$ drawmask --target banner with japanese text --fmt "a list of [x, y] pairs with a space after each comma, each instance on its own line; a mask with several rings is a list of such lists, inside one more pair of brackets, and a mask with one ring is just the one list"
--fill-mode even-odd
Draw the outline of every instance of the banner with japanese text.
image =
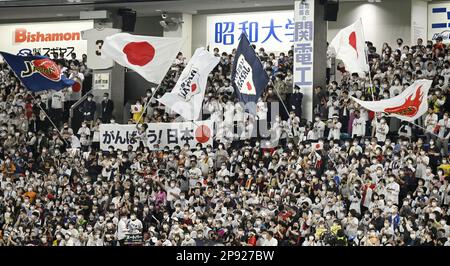
[[189, 144], [191, 149], [194, 149], [199, 142], [204, 147], [209, 144], [213, 144], [213, 120], [206, 120], [204, 121], [185, 122], [173, 123], [149, 123], [146, 133], [146, 145], [151, 150], [160, 150], [168, 146], [170, 150], [174, 149], [176, 145], [182, 147], [186, 144]]
[[116, 149], [127, 150], [128, 146], [131, 145], [135, 151], [139, 146], [140, 141], [143, 141], [144, 145], [151, 150], [161, 150], [168, 146], [171, 150], [178, 146], [182, 147], [188, 143], [193, 150], [199, 142], [204, 147], [209, 144], [213, 144], [213, 120], [207, 120], [205, 121], [184, 122], [174, 123], [147, 123], [148, 127], [145, 136], [138, 137], [138, 131], [135, 124], [127, 124], [123, 125], [115, 124], [104, 124], [100, 125], [100, 148], [105, 151], [108, 150], [109, 146], [113, 146]]
[[294, 26], [294, 15], [292, 11], [273, 11], [271, 12], [253, 12], [212, 15], [207, 17], [207, 45], [209, 45], [211, 52], [214, 48], [218, 48], [220, 52], [224, 52], [231, 53], [232, 50], [237, 47], [242, 32], [246, 33], [251, 44], [255, 44], [258, 48], [263, 47], [266, 52], [274, 52], [276, 53], [283, 52], [287, 53], [293, 44]]
[[303, 94], [302, 109], [304, 110], [302, 116], [312, 122], [313, 104], [313, 82], [314, 34], [314, 0], [306, 0], [304, 1], [295, 1], [295, 12], [294, 17], [295, 21], [294, 48], [294, 84], [300, 87], [301, 91]]
[[26, 55], [38, 52], [42, 55], [53, 58], [53, 53], [57, 53], [59, 57], [61, 55], [68, 59], [72, 53], [76, 53], [79, 60], [83, 54], [87, 54], [87, 41], [82, 39], [81, 35], [81, 31], [93, 28], [94, 24], [92, 20], [85, 21], [66, 21], [50, 22], [26, 23], [4, 24], [0, 25], [0, 33], [1, 39], [0, 46], [0, 50], [6, 52], [16, 55]]
[[129, 145], [133, 145], [133, 150], [135, 150], [139, 147], [138, 130], [135, 124], [101, 124], [99, 128], [100, 132], [100, 149], [104, 151], [108, 150], [110, 146], [113, 146], [115, 150], [119, 149], [124, 151], [127, 150]]

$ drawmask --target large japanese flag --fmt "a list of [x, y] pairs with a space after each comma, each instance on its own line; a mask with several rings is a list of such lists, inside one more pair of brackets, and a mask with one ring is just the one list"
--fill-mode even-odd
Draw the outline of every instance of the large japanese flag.
[[335, 54], [336, 58], [341, 60], [344, 62], [346, 70], [352, 73], [364, 73], [365, 71], [369, 71], [369, 66], [366, 58], [365, 49], [365, 42], [362, 22], [361, 18], [349, 26], [341, 30], [330, 43], [330, 48], [331, 52]]
[[197, 49], [186, 67], [181, 74], [175, 86], [171, 92], [164, 95], [158, 101], [187, 120], [194, 120], [198, 119], [202, 107], [208, 75], [214, 68], [219, 63], [220, 59], [209, 53], [204, 47]]
[[378, 112], [407, 121], [411, 122], [422, 116], [428, 110], [428, 101], [427, 96], [432, 83], [430, 80], [417, 80], [400, 94], [392, 98], [378, 101], [362, 101], [353, 97], [350, 97], [363, 107], [374, 112]]
[[133, 35], [126, 33], [118, 33], [111, 36], [106, 37], [101, 51], [103, 55], [112, 59], [119, 64], [135, 71], [148, 81], [157, 84], [161, 82], [180, 49], [183, 43], [182, 39], [178, 38], [154, 37]]

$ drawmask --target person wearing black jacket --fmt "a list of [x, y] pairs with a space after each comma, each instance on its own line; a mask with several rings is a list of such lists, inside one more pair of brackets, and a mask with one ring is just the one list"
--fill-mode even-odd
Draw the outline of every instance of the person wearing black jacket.
[[380, 217], [380, 211], [381, 210], [377, 209], [372, 213], [374, 214], [374, 218], [372, 219], [371, 224], [373, 224], [376, 230], [380, 231], [383, 228], [384, 224], [384, 219], [381, 215]]
[[39, 132], [39, 130], [46, 131], [48, 124], [48, 120], [44, 112], [47, 112], [45, 103], [41, 102], [41, 97], [39, 96], [38, 95], [35, 99], [35, 103], [33, 104], [32, 111], [36, 118], [36, 128]]
[[294, 112], [297, 117], [301, 117], [302, 113], [302, 104], [303, 94], [301, 91], [300, 87], [296, 85], [294, 88], [293, 93], [289, 95], [288, 96], [288, 103], [287, 103], [289, 111], [294, 111]]
[[113, 101], [110, 99], [109, 98], [109, 94], [107, 93], [105, 93], [103, 97], [103, 99], [101, 103], [102, 111], [101, 117], [102, 123], [110, 123], [110, 119], [111, 120], [114, 107]]
[[96, 104], [93, 100], [93, 95], [91, 94], [89, 94], [87, 98], [87, 101], [83, 102], [83, 103], [80, 109], [79, 108], [80, 111], [83, 115], [83, 120], [87, 122], [92, 126], [92, 123], [94, 119], [95, 115], [96, 108]]

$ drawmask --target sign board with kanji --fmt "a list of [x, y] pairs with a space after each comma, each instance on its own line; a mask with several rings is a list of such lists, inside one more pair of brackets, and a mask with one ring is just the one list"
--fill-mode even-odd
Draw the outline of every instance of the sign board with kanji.
[[294, 84], [300, 87], [301, 91], [304, 95], [303, 108], [305, 116], [303, 117], [312, 122], [312, 97], [309, 101], [307, 96], [312, 96], [313, 92], [313, 79], [314, 37], [314, 0], [306, 0], [304, 1], [295, 1], [294, 20], [295, 20], [294, 31]]
[[238, 45], [242, 31], [246, 33], [251, 44], [255, 44], [257, 48], [262, 47], [268, 52], [288, 52], [293, 44], [294, 20], [294, 15], [292, 11], [274, 11], [272, 12], [260, 12], [240, 13], [213, 15], [207, 17], [207, 45], [209, 45], [211, 52], [214, 48], [218, 48], [220, 52], [225, 52], [229, 53]]
[[135, 124], [128, 124], [124, 125], [114, 124], [100, 124], [100, 148], [105, 151], [112, 145], [115, 149], [127, 150], [128, 146], [131, 145], [135, 151], [141, 142], [151, 150], [161, 150], [168, 146], [171, 150], [178, 146], [182, 147], [188, 143], [193, 150], [199, 142], [204, 147], [213, 144], [213, 120], [207, 120], [205, 121], [184, 122], [176, 123], [149, 123], [145, 134], [139, 134]]

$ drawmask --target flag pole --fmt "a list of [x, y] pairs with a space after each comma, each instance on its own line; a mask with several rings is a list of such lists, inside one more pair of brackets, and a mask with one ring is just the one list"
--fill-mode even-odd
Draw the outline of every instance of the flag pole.
[[[68, 144], [66, 140], [64, 138], [58, 127], [57, 127], [53, 121], [47, 113], [41, 106], [39, 103], [38, 105], [40, 109], [45, 115], [57, 131], [60, 136], [66, 145], [68, 146]], [[30, 94], [33, 99], [34, 100], [36, 101], [35, 97], [31, 94]], [[26, 87], [25, 84], [24, 87]]]
[[[274, 89], [283, 106], [286, 111], [286, 113], [289, 117], [289, 112], [286, 106], [279, 93], [277, 87], [276, 89], [274, 85], [273, 87]], [[263, 65], [263, 63], [262, 63], [260, 58], [259, 57], [256, 52], [251, 45], [250, 41], [249, 40], [250, 46], [254, 52], [259, 61], [261, 65], [262, 67]], [[248, 39], [246, 32], [244, 31], [243, 33], [246, 37]], [[270, 81], [270, 77], [268, 77], [269, 79]]]
[[[136, 127], [138, 127], [138, 125], [140, 122], [150, 103], [153, 99], [156, 93], [159, 89], [161, 85], [162, 81], [160, 81], [160, 82], [153, 93], [152, 94], [150, 98], [146, 104], [143, 111], [140, 116], [138, 121], [136, 123]], [[183, 38], [182, 39], [182, 43], [180, 47], [181, 50], [181, 48], [187, 40], [187, 37]], [[166, 70], [166, 73], [162, 79], [163, 81], [168, 72], [168, 70]], [[173, 66], [173, 63], [172, 64]]]
[[413, 122], [409, 121], [406, 122], [411, 123], [409, 124], [413, 125], [421, 129], [425, 132], [427, 132], [437, 137], [438, 139], [439, 137], [439, 136], [433, 132]]
[[[374, 90], [373, 83], [370, 66], [369, 60], [368, 53], [367, 45], [365, 45], [365, 49], [364, 49], [366, 60], [366, 62], [369, 68], [368, 72], [369, 76], [369, 83], [372, 99], [372, 101], [375, 101], [373, 90]], [[362, 27], [363, 38], [365, 42], [364, 43], [366, 42], [364, 27], [362, 23], [362, 19], [360, 16], [360, 20]], [[374, 112], [375, 126], [376, 127], [378, 123], [377, 114], [378, 113]]]
[[136, 127], [138, 127], [138, 125], [140, 122], [149, 105], [150, 105], [151, 99], [152, 101], [156, 93], [159, 89], [161, 85], [161, 82], [155, 89], [150, 98], [145, 105], [143, 110], [137, 122], [136, 123]]
[[[39, 103], [39, 107], [42, 112], [43, 110], [43, 112], [47, 118], [48, 118], [51, 123], [55, 128], [62, 139], [67, 146], [68, 144], [62, 135], [62, 134], [59, 129], [54, 123], [50, 117], [40, 105]], [[29, 90], [29, 88], [24, 84], [26, 83], [21, 82], [23, 86], [27, 91], [31, 92], [31, 94], [30, 94], [34, 101], [35, 100], [36, 100], [34, 96], [33, 95], [34, 91]], [[21, 80], [17, 75], [13, 69], [12, 71], [17, 79], [17, 80], [21, 81]], [[3, 57], [4, 60], [8, 65], [12, 70], [12, 67], [11, 67], [6, 59], [6, 58]]]
[[285, 104], [278, 91], [275, 87], [274, 85], [273, 87], [275, 90], [277, 94], [277, 95], [281, 102], [283, 106], [286, 111], [286, 112], [289, 117], [289, 112]]

